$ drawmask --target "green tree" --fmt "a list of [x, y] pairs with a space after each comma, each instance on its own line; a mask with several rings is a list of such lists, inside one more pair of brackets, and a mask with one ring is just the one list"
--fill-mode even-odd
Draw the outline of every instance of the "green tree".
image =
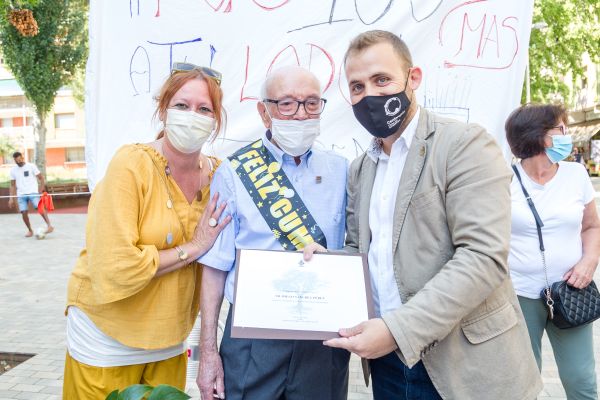
[[6, 64], [32, 104], [35, 112], [34, 118], [35, 162], [45, 177], [46, 126], [44, 121], [52, 108], [57, 91], [71, 82], [76, 70], [81, 67], [87, 56], [87, 36], [85, 21], [87, 14], [87, 2], [83, 0], [29, 0], [31, 9], [39, 27], [39, 34], [27, 37], [20, 34], [9, 21], [4, 10], [4, 17], [0, 21], [1, 50]]
[[35, 6], [40, 0], [0, 0], [0, 17], [5, 18], [8, 11], [14, 8], [28, 7]]
[[[598, 63], [600, 59], [600, 2], [596, 0], [534, 0], [533, 24], [538, 29], [532, 29], [529, 50], [531, 101], [550, 102], [558, 96], [567, 104], [573, 103], [573, 95], [572, 88], [576, 89], [585, 75], [585, 68], [582, 57], [586, 52], [594, 63]], [[571, 88], [564, 82], [570, 71], [572, 82]], [[523, 90], [522, 101], [525, 102], [525, 90]]]
[[[13, 142], [10, 137], [4, 135], [0, 135], [0, 156], [10, 157], [8, 158], [9, 162], [11, 159], [12, 153], [16, 151], [16, 148]], [[6, 163], [6, 158], [5, 161]]]

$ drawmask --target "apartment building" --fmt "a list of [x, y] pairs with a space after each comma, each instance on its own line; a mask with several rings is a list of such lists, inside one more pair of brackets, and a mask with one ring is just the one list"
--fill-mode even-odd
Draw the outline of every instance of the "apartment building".
[[[54, 105], [45, 122], [47, 130], [46, 151], [46, 157], [48, 174], [60, 177], [85, 177], [85, 138], [84, 111], [76, 102], [70, 89], [64, 88], [57, 93]], [[34, 155], [33, 118], [34, 112], [30, 103], [26, 98], [23, 91], [10, 72], [6, 69], [0, 55], [0, 137], [4, 137], [19, 151], [23, 153], [26, 161], [33, 162]], [[0, 154], [0, 179], [7, 174], [13, 163], [12, 154]]]

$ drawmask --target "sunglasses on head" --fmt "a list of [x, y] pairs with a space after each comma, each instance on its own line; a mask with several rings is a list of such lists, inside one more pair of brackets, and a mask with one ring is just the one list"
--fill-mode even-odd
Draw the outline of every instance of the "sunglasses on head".
[[174, 62], [171, 69], [171, 74], [179, 72], [185, 72], [194, 70], [198, 70], [202, 72], [206, 75], [214, 79], [220, 87], [222, 79], [222, 74], [215, 70], [207, 67], [194, 65], [196, 64], [181, 62]]

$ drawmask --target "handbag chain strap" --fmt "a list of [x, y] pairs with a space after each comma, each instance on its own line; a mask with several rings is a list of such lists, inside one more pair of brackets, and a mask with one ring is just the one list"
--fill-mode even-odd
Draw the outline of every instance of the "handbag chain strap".
[[551, 296], [551, 289], [549, 283], [545, 255], [545, 251], [541, 229], [544, 225], [535, 207], [533, 200], [523, 185], [521, 177], [516, 165], [512, 165], [512, 168], [518, 180], [529, 207], [531, 209], [536, 225], [540, 249], [545, 277], [546, 287], [544, 291], [545, 295], [546, 304], [548, 308], [550, 319], [553, 319], [554, 315], [554, 302]]

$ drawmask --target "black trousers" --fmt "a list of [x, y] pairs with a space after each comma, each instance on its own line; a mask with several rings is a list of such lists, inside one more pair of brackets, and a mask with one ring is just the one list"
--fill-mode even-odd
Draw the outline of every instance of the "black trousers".
[[350, 353], [341, 349], [334, 349], [323, 345], [320, 341], [241, 339], [231, 338], [231, 316], [232, 306], [230, 308], [220, 349], [220, 353], [223, 363], [225, 379], [225, 392], [227, 400], [305, 400], [309, 399], [336, 400], [346, 400], [348, 385], [348, 366]]

